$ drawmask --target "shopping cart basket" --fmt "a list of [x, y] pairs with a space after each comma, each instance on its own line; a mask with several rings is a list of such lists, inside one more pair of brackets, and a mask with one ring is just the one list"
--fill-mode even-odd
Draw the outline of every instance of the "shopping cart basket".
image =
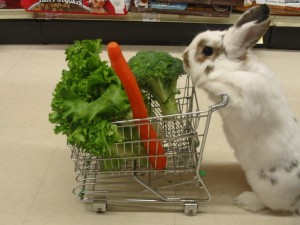
[[[80, 184], [73, 189], [73, 193], [78, 195], [81, 201], [87, 203], [92, 203], [94, 212], [104, 212], [111, 206], [122, 204], [136, 204], [149, 205], [153, 203], [159, 203], [163, 204], [168, 203], [183, 205], [185, 213], [197, 213], [199, 203], [205, 203], [209, 201], [211, 197], [209, 192], [202, 179], [205, 174], [201, 169], [201, 162], [207, 136], [212, 113], [216, 110], [226, 106], [229, 100], [227, 95], [221, 95], [222, 99], [220, 103], [210, 107], [205, 111], [200, 112], [195, 90], [189, 77], [186, 76], [181, 78], [184, 84], [183, 87], [179, 88], [180, 92], [176, 98], [179, 108], [180, 114], [164, 116], [161, 113], [158, 103], [150, 96], [147, 98], [151, 105], [150, 113], [151, 117], [141, 120], [134, 120], [118, 121], [114, 123], [118, 126], [120, 134], [124, 134], [124, 141], [120, 143], [115, 143], [111, 151], [111, 157], [103, 158], [92, 155], [74, 146], [70, 146], [72, 154], [71, 157], [75, 164], [76, 179]], [[147, 155], [143, 147], [145, 140], [142, 140], [137, 136], [140, 125], [147, 123], [154, 127], [157, 133], [157, 139], [163, 146], [167, 163], [165, 168], [161, 170], [154, 169], [149, 162], [149, 157], [158, 157]], [[196, 188], [199, 193], [193, 190]]]

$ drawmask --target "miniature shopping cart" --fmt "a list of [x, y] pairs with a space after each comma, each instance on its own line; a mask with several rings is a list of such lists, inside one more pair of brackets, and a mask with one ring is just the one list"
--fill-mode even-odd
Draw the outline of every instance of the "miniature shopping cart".
[[[210, 122], [211, 116], [214, 111], [227, 105], [229, 99], [227, 95], [221, 95], [222, 99], [220, 103], [212, 106], [205, 111], [200, 111], [194, 87], [193, 87], [190, 77], [182, 77], [184, 86], [180, 88], [180, 93], [176, 99], [179, 107], [179, 114], [174, 115], [162, 116], [158, 103], [149, 95], [147, 100], [151, 102], [150, 117], [142, 120], [134, 120], [118, 121], [114, 123], [118, 126], [120, 134], [124, 134], [124, 140], [120, 143], [115, 143], [112, 148], [111, 157], [101, 158], [85, 152], [81, 149], [74, 146], [70, 146], [72, 154], [71, 157], [75, 164], [76, 180], [80, 183], [73, 190], [74, 194], [78, 195], [80, 201], [87, 203], [91, 203], [94, 211], [99, 212], [104, 212], [111, 208], [126, 207], [130, 206], [139, 209], [151, 210], [151, 206], [157, 209], [158, 205], [164, 209], [171, 207], [176, 207], [172, 209], [179, 209], [183, 207], [185, 213], [197, 213], [199, 203], [205, 203], [209, 201], [211, 197], [209, 192], [202, 179], [206, 172], [201, 169], [201, 162]], [[143, 146], [145, 140], [141, 140], [137, 135], [140, 126], [146, 122], [152, 125], [157, 133], [157, 139], [163, 146], [167, 163], [165, 168], [160, 170], [155, 170], [149, 162], [149, 157], [158, 157], [145, 154]], [[130, 135], [125, 137], [125, 133]]]

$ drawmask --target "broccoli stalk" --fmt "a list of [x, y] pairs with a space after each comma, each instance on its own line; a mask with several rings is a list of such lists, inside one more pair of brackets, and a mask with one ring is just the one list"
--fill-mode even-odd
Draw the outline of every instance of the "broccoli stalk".
[[177, 81], [180, 75], [184, 73], [182, 61], [178, 58], [173, 57], [169, 53], [161, 51], [140, 51], [128, 61], [128, 64], [136, 78], [139, 85], [141, 89], [147, 92], [157, 101], [160, 106], [162, 115], [166, 115], [175, 114], [179, 113], [176, 100], [174, 96], [180, 92], [176, 89], [177, 85]]
[[175, 95], [179, 93], [179, 89], [176, 89], [177, 83], [177, 79], [173, 79], [170, 83], [165, 82], [164, 83], [162, 79], [159, 79], [149, 78], [146, 85], [142, 87], [142, 88], [153, 96], [155, 100], [159, 103], [162, 114], [165, 115], [175, 114], [179, 113], [177, 104], [175, 99]]

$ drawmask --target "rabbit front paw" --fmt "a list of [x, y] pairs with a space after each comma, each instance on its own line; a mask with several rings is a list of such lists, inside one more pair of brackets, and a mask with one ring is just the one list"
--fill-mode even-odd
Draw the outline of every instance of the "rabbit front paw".
[[242, 193], [235, 199], [235, 203], [240, 207], [245, 210], [247, 210], [253, 212], [257, 212], [262, 211], [265, 207], [260, 201], [257, 197], [253, 192], [246, 191]]

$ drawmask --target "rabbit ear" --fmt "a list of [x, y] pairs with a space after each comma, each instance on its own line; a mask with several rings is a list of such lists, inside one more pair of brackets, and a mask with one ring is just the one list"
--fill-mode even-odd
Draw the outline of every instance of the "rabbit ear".
[[227, 57], [235, 59], [241, 59], [246, 56], [246, 52], [249, 48], [253, 47], [264, 34], [267, 30], [270, 24], [270, 20], [269, 15], [270, 11], [268, 5], [262, 5], [251, 8], [245, 12], [233, 26], [229, 28], [224, 37], [223, 43]]

